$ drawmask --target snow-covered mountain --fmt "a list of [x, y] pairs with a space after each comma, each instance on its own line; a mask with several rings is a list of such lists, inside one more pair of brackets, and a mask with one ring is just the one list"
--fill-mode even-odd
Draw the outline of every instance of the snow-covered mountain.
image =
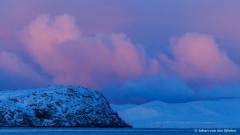
[[139, 105], [130, 104], [124, 105], [111, 105], [114, 110], [118, 112], [119, 116], [134, 127], [145, 128], [240, 128], [240, 99], [223, 99], [221, 100], [197, 101], [193, 102], [183, 103], [167, 103], [159, 101], [150, 102], [145, 104]]
[[44, 88], [23, 90], [3, 91], [0, 92], [0, 126], [67, 126], [90, 127], [131, 127], [123, 121], [118, 115], [117, 113], [112, 110], [108, 102], [104, 96], [99, 92], [82, 87], [70, 86], [53, 86]]

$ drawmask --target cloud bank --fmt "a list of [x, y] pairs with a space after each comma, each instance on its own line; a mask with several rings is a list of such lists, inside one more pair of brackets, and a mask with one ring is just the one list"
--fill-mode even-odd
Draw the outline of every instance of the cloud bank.
[[[111, 102], [118, 103], [142, 103], [155, 100], [159, 100], [167, 102], [185, 102], [197, 100], [202, 100], [224, 98], [239, 98], [239, 90], [240, 86], [238, 85], [240, 72], [239, 65], [222, 49], [220, 45], [213, 36], [194, 32], [192, 33], [186, 33], [180, 36], [171, 37], [166, 52], [160, 52], [155, 55], [149, 55], [146, 50], [146, 45], [138, 44], [134, 42], [124, 33], [96, 33], [91, 35], [85, 34], [80, 29], [79, 23], [75, 17], [68, 14], [54, 16], [43, 14], [35, 18], [23, 28], [18, 34], [18, 47], [8, 51], [7, 47], [2, 47], [0, 53], [0, 72], [4, 78], [0, 79], [1, 83], [0, 88], [14, 88], [33, 87], [47, 85], [82, 85], [88, 87], [97, 89], [103, 92]], [[11, 82], [17, 85], [12, 87], [11, 84], [5, 82]]]

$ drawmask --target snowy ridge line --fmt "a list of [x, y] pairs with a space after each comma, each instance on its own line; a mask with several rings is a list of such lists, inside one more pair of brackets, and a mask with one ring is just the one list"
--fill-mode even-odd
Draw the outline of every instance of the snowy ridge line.
[[111, 106], [114, 110], [118, 112], [119, 116], [129, 123], [135, 127], [140, 128], [240, 128], [240, 99], [221, 99], [217, 100], [196, 101], [184, 103], [167, 103], [159, 101], [154, 101], [147, 103], [139, 105], [117, 105], [111, 104]]
[[93, 90], [80, 86], [67, 86], [61, 85], [57, 85], [55, 86], [51, 86], [39, 88], [33, 89], [25, 89], [9, 90], [1, 90], [0, 93], [1, 91], [0, 99], [3, 95], [3, 97], [6, 96], [16, 96], [14, 95], [18, 96], [34, 92], [48, 92], [52, 90], [65, 90], [65, 88], [75, 88], [79, 90], [82, 89], [86, 89], [90, 91], [94, 91]]

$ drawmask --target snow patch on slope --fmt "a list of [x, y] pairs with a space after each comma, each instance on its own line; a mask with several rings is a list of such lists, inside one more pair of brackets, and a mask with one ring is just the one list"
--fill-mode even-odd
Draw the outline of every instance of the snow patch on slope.
[[174, 103], [176, 104], [162, 102], [160, 101], [155, 101], [140, 105], [133, 105], [129, 106], [123, 105], [112, 105], [115, 110], [117, 111], [121, 118], [122, 118], [127, 122], [135, 127], [142, 128], [200, 128], [198, 127], [207, 128], [240, 128], [240, 99], [224, 99], [222, 100], [203, 101], [199, 101], [184, 103]]

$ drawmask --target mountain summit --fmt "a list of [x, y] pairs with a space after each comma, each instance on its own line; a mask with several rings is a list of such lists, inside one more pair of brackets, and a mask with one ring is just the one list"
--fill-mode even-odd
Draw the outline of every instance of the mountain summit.
[[93, 127], [132, 127], [127, 124], [119, 117], [117, 113], [112, 110], [108, 102], [104, 96], [99, 92], [82, 87], [72, 86], [53, 86], [44, 88], [23, 90], [1, 91], [0, 102], [0, 126], [51, 126], [56, 127], [60, 126]]

